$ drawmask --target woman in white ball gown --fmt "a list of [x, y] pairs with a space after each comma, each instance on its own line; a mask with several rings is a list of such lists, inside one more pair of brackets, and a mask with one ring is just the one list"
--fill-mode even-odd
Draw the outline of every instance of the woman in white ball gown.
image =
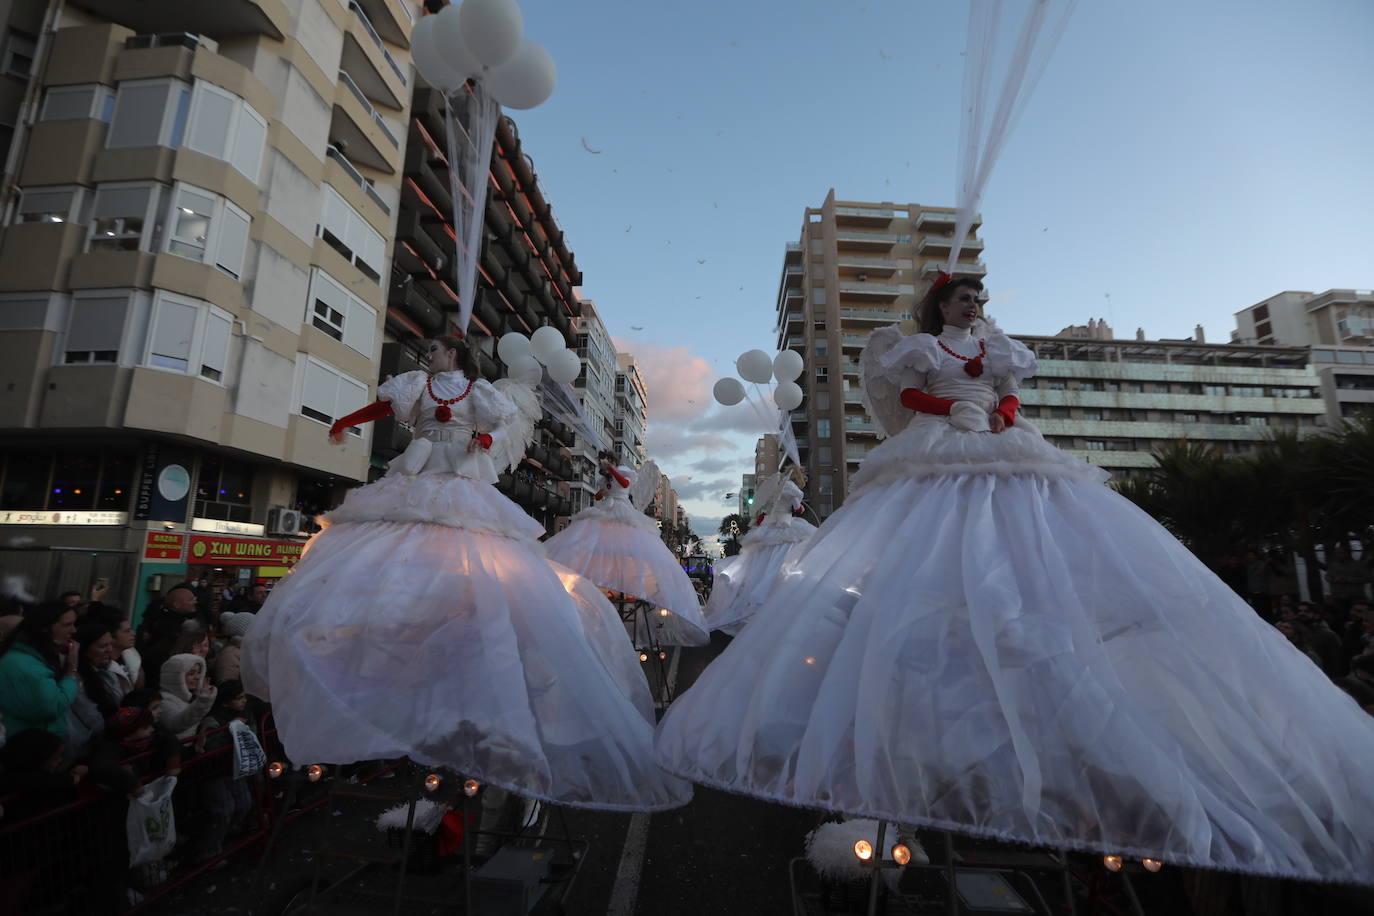
[[413, 441], [380, 480], [350, 492], [268, 600], [242, 649], [245, 688], [271, 701], [284, 748], [294, 761], [337, 763], [404, 756], [429, 765], [441, 765], [521, 795], [565, 805], [612, 810], [655, 810], [682, 805], [691, 788], [657, 769], [652, 760], [652, 705], [615, 610], [588, 584], [547, 562], [537, 541], [544, 529], [494, 488], [498, 468], [519, 460], [539, 411], [528, 388], [502, 382], [513, 398], [479, 377], [462, 340], [441, 337], [429, 347], [429, 372], [408, 372], [382, 383], [377, 403], [335, 423], [330, 436], [336, 439], [351, 425], [393, 413], [413, 426]]
[[701, 645], [709, 642], [709, 634], [694, 587], [679, 562], [660, 537], [657, 521], [641, 510], [651, 500], [660, 476], [656, 465], [650, 460], [637, 472], [625, 466], [615, 467], [604, 452], [600, 457], [602, 484], [594, 504], [574, 515], [565, 529], [544, 543], [549, 558], [584, 576], [601, 588], [636, 598], [653, 607], [645, 619], [635, 621], [636, 641], [645, 642], [651, 633], [656, 645]]
[[1367, 715], [1152, 518], [1104, 484], [1105, 473], [1054, 448], [1017, 413], [1018, 383], [1037, 368], [1032, 353], [979, 316], [979, 282], [957, 279], [926, 296], [919, 335], [891, 327], [874, 332], [861, 359], [865, 403], [890, 437], [865, 460], [842, 507], [826, 520], [751, 624], [666, 713], [656, 742], [661, 765], [696, 782], [766, 799], [1040, 845], [1277, 876], [1374, 883], [1373, 727]]
[[795, 514], [803, 506], [803, 494], [796, 479], [803, 473], [794, 466], [787, 471], [774, 473], [756, 491], [756, 503], [760, 508], [756, 522], [740, 541], [740, 553], [718, 565], [711, 592], [704, 614], [711, 629], [735, 634], [763, 604], [783, 574], [783, 564], [791, 552], [815, 533], [817, 528]]

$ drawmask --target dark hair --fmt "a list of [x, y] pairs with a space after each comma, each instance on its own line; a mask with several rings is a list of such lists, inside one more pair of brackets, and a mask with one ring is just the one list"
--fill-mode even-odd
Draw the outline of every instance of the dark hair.
[[83, 597], [81, 592], [73, 590], [69, 590], [61, 593], [58, 598], [58, 602], [65, 602], [65, 599], [71, 596], [75, 596], [79, 599]]
[[120, 705], [126, 707], [138, 707], [145, 708], [149, 707], [155, 702], [161, 702], [161, 692], [155, 688], [143, 687], [131, 691], [121, 699]]
[[112, 635], [116, 634], [124, 622], [128, 619], [122, 609], [109, 605], [100, 604], [91, 606], [86, 618], [91, 621], [97, 621], [107, 627]]
[[111, 695], [109, 688], [101, 674], [86, 658], [85, 650], [105, 636], [111, 634], [111, 630], [100, 620], [87, 620], [78, 626], [74, 637], [82, 649], [78, 656], [78, 674], [88, 699], [95, 704], [102, 718], [109, 718], [117, 709], [117, 698]]
[[1363, 681], [1352, 676], [1335, 679], [1334, 684], [1354, 699], [1360, 707], [1374, 706], [1374, 689]]
[[1374, 653], [1365, 653], [1354, 657], [1350, 663], [1350, 672], [1352, 676], [1358, 672], [1363, 672], [1367, 674], [1374, 675]]
[[205, 630], [197, 627], [192, 629], [183, 629], [177, 633], [170, 650], [172, 655], [187, 653], [192, 654], [195, 646], [209, 638], [209, 633]]
[[939, 307], [954, 295], [955, 291], [961, 288], [968, 288], [980, 293], [984, 290], [982, 282], [972, 277], [960, 277], [952, 280], [942, 286], [937, 287], [933, 286], [924, 296], [913, 312], [913, 317], [922, 332], [937, 335], [943, 330], [944, 318]]
[[457, 351], [457, 368], [470, 380], [476, 380], [481, 378], [480, 369], [472, 350], [464, 340], [452, 335], [442, 335], [430, 339], [445, 349]]
[[51, 628], [62, 616], [75, 611], [60, 602], [44, 602], [27, 611], [21, 621], [0, 645], [0, 657], [8, 652], [17, 641], [36, 651], [56, 674], [62, 670], [64, 662], [51, 637]]

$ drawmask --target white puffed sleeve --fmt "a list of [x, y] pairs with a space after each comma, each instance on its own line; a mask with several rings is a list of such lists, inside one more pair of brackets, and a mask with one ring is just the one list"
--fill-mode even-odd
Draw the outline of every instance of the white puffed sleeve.
[[377, 393], [378, 400], [390, 401], [395, 416], [406, 421], [411, 421], [417, 405], [424, 390], [428, 375], [424, 371], [414, 370], [391, 378], [379, 385]]
[[1033, 352], [1022, 343], [1009, 337], [989, 318], [984, 318], [981, 332], [986, 346], [985, 366], [993, 378], [998, 398], [1018, 394], [1021, 380], [1034, 376], [1037, 369], [1037, 362]]
[[903, 335], [899, 327], [893, 325], [873, 331], [860, 358], [860, 380], [862, 401], [866, 410], [875, 418], [884, 436], [893, 436], [903, 430], [910, 421], [912, 413], [900, 403], [901, 391], [907, 388], [927, 389], [929, 375], [939, 367], [938, 343], [931, 334]]
[[517, 417], [518, 409], [514, 401], [505, 394], [499, 391], [489, 382], [480, 378], [474, 384], [470, 397], [473, 404], [475, 429], [480, 432], [490, 435], [494, 443], [501, 441], [508, 431], [507, 426]]

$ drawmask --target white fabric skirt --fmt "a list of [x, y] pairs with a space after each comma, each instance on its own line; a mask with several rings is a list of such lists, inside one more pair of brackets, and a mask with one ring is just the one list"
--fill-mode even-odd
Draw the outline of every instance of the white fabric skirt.
[[[274, 590], [242, 647], [245, 689], [271, 701], [280, 736], [292, 761], [340, 763], [405, 756], [428, 765], [441, 765], [524, 796], [565, 805], [610, 810], [657, 810], [679, 806], [690, 799], [690, 786], [657, 769], [652, 758], [652, 705], [642, 671], [613, 609], [593, 586], [544, 559], [536, 542], [494, 534], [484, 528], [395, 521], [353, 521], [334, 524], [314, 537], [297, 567]], [[441, 488], [490, 486], [443, 475], [419, 475]]]
[[[710, 596], [703, 613], [710, 628], [736, 634], [764, 603], [777, 583], [789, 556], [815, 533], [815, 527], [800, 519], [789, 519], [786, 528], [777, 532], [770, 531], [767, 525], [752, 530], [745, 536], [740, 553], [717, 566]], [[767, 535], [751, 542], [756, 534]]]
[[[623, 506], [595, 507], [578, 514], [564, 530], [543, 543], [549, 559], [568, 567], [602, 588], [634, 597], [654, 606], [648, 617], [658, 625], [658, 645], [703, 645], [709, 642], [709, 633], [696, 592], [683, 568], [660, 538], [653, 520], [635, 511], [627, 502], [619, 501]], [[634, 514], [635, 519], [617, 517]]]
[[[1054, 450], [1031, 430], [976, 434], [922, 424], [885, 443], [889, 459], [795, 555], [769, 599], [738, 638], [668, 710], [656, 738], [660, 764], [695, 782], [776, 801], [1015, 841], [1277, 876], [1374, 883], [1374, 780], [1374, 722], [1309, 660], [1262, 620], [1165, 529], [1083, 469], [1052, 470], [1064, 458], [1044, 454], [1038, 474], [1013, 474], [1003, 451]], [[909, 438], [961, 436], [961, 473], [939, 474], [920, 462], [904, 477], [894, 473], [895, 452], [930, 454], [945, 447]]]

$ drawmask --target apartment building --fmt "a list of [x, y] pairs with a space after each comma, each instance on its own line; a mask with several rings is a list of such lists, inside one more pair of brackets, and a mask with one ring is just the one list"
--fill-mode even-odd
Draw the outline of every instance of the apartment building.
[[1321, 394], [1329, 421], [1334, 423], [1374, 409], [1374, 290], [1330, 289], [1320, 293], [1285, 291], [1235, 313], [1236, 327], [1231, 336], [1234, 342], [1309, 347], [1311, 363], [1319, 378]]
[[584, 413], [594, 430], [602, 435], [599, 442], [588, 441], [586, 437], [579, 435], [573, 449], [574, 473], [572, 483], [573, 511], [577, 512], [591, 505], [599, 483], [597, 454], [599, 449], [611, 446], [614, 437], [615, 389], [618, 366], [613, 341], [591, 299], [581, 299], [579, 316], [576, 322], [578, 356], [582, 359], [582, 370], [574, 386]]
[[[157, 4], [123, 0], [75, 0], [48, 6], [28, 64], [32, 79], [13, 127], [4, 235], [0, 242], [0, 436], [4, 442], [0, 485], [1, 565], [23, 571], [40, 593], [108, 576], [119, 601], [141, 607], [160, 585], [159, 576], [201, 575], [228, 584], [283, 575], [300, 551], [302, 520], [335, 503], [342, 487], [368, 479], [371, 430], [352, 429], [341, 447], [329, 446], [325, 433], [334, 419], [372, 400], [388, 302], [392, 238], [401, 197], [404, 138], [413, 88], [407, 49], [416, 4], [397, 0], [323, 0]], [[10, 34], [6, 54], [28, 53]]]
[[648, 404], [647, 389], [634, 357], [627, 353], [616, 353], [617, 370], [614, 381], [614, 407], [612, 437], [613, 449], [620, 464], [636, 468], [646, 459], [647, 414]]
[[[949, 258], [955, 221], [955, 209], [911, 203], [837, 201], [832, 188], [819, 208], [806, 208], [798, 241], [786, 244], [776, 304], [778, 349], [790, 348], [802, 353], [807, 369], [799, 381], [807, 395], [803, 405], [791, 415], [801, 461], [807, 473], [806, 499], [823, 519], [844, 500], [849, 476], [876, 441], [877, 426], [862, 408], [858, 383], [858, 358], [872, 330], [908, 318], [923, 291]], [[983, 242], [976, 234], [982, 218], [978, 218], [962, 247], [955, 271], [956, 276], [984, 277]]]
[[1184, 438], [1217, 446], [1229, 454], [1248, 454], [1274, 430], [1313, 431], [1323, 422], [1325, 411], [1317, 375], [1309, 363], [1307, 348], [1251, 344], [1207, 344], [1199, 327], [1193, 338], [1177, 340], [1115, 339], [1104, 321], [1066, 329], [1055, 336], [1012, 335], [1037, 354], [1038, 375], [1021, 383], [1022, 412], [1055, 445], [1122, 478], [1138, 474], [1154, 465], [1153, 450], [1169, 441]]
[[756, 440], [754, 459], [754, 475], [756, 480], [762, 480], [774, 473], [779, 469], [781, 458], [781, 451], [777, 435], [767, 434]]

